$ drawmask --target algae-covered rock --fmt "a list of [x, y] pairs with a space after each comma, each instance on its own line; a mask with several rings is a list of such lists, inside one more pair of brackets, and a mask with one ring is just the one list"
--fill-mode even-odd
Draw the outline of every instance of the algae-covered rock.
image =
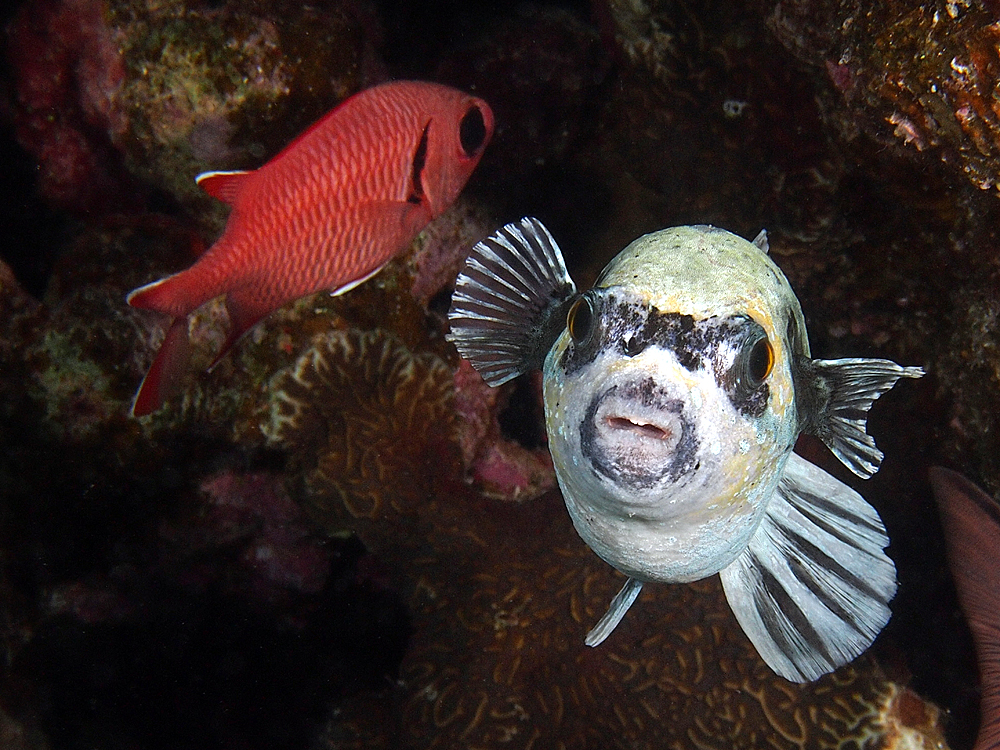
[[365, 38], [361, 24], [339, 4], [287, 6], [280, 3], [234, 4], [212, 8], [179, 2], [153, 3], [142, 0], [117, 0], [111, 4], [107, 16], [119, 42], [124, 75], [114, 100], [122, 119], [112, 138], [125, 155], [131, 170], [187, 207], [202, 210], [219, 204], [202, 196], [193, 179], [202, 171], [257, 168], [309, 124], [364, 84]]
[[822, 71], [828, 83], [823, 90], [827, 118], [848, 138], [860, 131], [899, 153], [930, 163], [941, 160], [981, 190], [996, 187], [1000, 173], [1000, 112], [995, 95], [1000, 79], [1000, 31], [995, 6], [981, 2], [933, 0], [905, 3], [871, 3], [852, 0], [782, 0], [761, 5], [773, 32], [787, 48]]

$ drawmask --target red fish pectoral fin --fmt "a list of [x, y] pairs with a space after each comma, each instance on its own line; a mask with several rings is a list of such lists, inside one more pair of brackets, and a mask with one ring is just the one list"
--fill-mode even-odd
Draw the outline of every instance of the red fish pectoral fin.
[[182, 375], [187, 368], [189, 357], [188, 322], [186, 317], [174, 319], [154, 360], [137, 393], [132, 406], [132, 415], [136, 417], [148, 415], [158, 410], [169, 400], [173, 399], [178, 393]]

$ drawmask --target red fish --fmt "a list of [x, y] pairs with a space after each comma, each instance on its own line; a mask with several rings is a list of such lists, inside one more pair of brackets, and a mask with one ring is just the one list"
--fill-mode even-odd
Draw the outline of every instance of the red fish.
[[931, 467], [929, 474], [935, 498], [939, 507], [945, 536], [949, 564], [954, 577], [960, 604], [966, 616], [977, 649], [981, 686], [981, 722], [974, 750], [997, 750], [1000, 746], [1000, 504], [965, 477], [948, 469]]
[[127, 298], [131, 306], [161, 312], [174, 318], [161, 347], [136, 396], [132, 412], [137, 417], [157, 411], [170, 396], [188, 361], [188, 315], [202, 304], [223, 294], [232, 326], [215, 362], [251, 327], [286, 302], [324, 289], [339, 295], [366, 280], [411, 243], [418, 232], [450, 206], [467, 182], [493, 133], [493, 113], [485, 101], [446, 86], [422, 82], [393, 82], [367, 89], [342, 102], [258, 170], [242, 172], [208, 172], [196, 180], [210, 194], [233, 206], [224, 234], [191, 268], [134, 290]]

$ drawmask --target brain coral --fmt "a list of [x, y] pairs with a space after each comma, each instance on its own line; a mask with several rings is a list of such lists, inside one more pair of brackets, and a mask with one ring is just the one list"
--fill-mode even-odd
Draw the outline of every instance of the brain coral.
[[363, 691], [339, 705], [316, 747], [339, 748], [630, 748], [683, 747], [774, 748], [897, 747], [900, 731], [921, 748], [939, 747], [936, 720], [924, 703], [889, 680], [868, 657], [811, 685], [793, 685], [773, 676], [734, 625], [717, 580], [644, 591], [645, 604], [628, 629], [598, 649], [585, 648], [581, 640], [620, 584], [579, 539], [554, 492], [525, 503], [499, 502], [475, 493], [463, 483], [452, 372], [438, 356], [412, 351], [385, 331], [335, 330], [320, 334], [295, 363], [272, 378], [261, 427], [273, 445], [286, 453], [289, 489], [329, 531], [351, 529], [380, 560], [409, 609], [413, 630], [397, 681], [378, 691]]
[[261, 428], [271, 442], [289, 450], [295, 475], [303, 482], [303, 495], [322, 521], [339, 526], [340, 501], [353, 518], [375, 518], [386, 511], [385, 502], [400, 513], [427, 494], [437, 469], [448, 468], [458, 475], [458, 454], [453, 442], [452, 372], [442, 360], [431, 353], [411, 353], [395, 336], [380, 330], [366, 332], [335, 330], [323, 335], [290, 367], [278, 373], [271, 381], [270, 414]]

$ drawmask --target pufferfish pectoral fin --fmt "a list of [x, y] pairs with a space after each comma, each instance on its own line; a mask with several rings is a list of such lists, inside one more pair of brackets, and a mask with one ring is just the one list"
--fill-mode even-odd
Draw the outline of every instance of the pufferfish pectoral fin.
[[877, 512], [858, 493], [796, 454], [791, 455], [775, 495], [747, 549], [721, 573], [724, 590], [736, 618], [762, 658], [776, 674], [795, 682], [812, 681], [864, 653], [890, 618], [888, 603], [896, 591], [895, 564], [882, 552], [889, 541]]
[[796, 383], [796, 389], [799, 411], [802, 416], [802, 430], [821, 439], [845, 466], [861, 478], [868, 479], [878, 471], [883, 457], [866, 427], [867, 414], [874, 401], [892, 388], [900, 378], [921, 378], [925, 373], [920, 367], [904, 367], [886, 359], [846, 358], [848, 359], [800, 361]]
[[546, 355], [563, 328], [568, 304], [576, 295], [576, 287], [568, 273], [560, 249], [543, 224], [534, 218], [527, 217], [509, 224], [475, 245], [457, 279], [448, 317], [451, 331], [448, 337], [455, 345], [462, 357], [470, 361], [487, 383], [497, 386], [523, 373], [540, 368]]

